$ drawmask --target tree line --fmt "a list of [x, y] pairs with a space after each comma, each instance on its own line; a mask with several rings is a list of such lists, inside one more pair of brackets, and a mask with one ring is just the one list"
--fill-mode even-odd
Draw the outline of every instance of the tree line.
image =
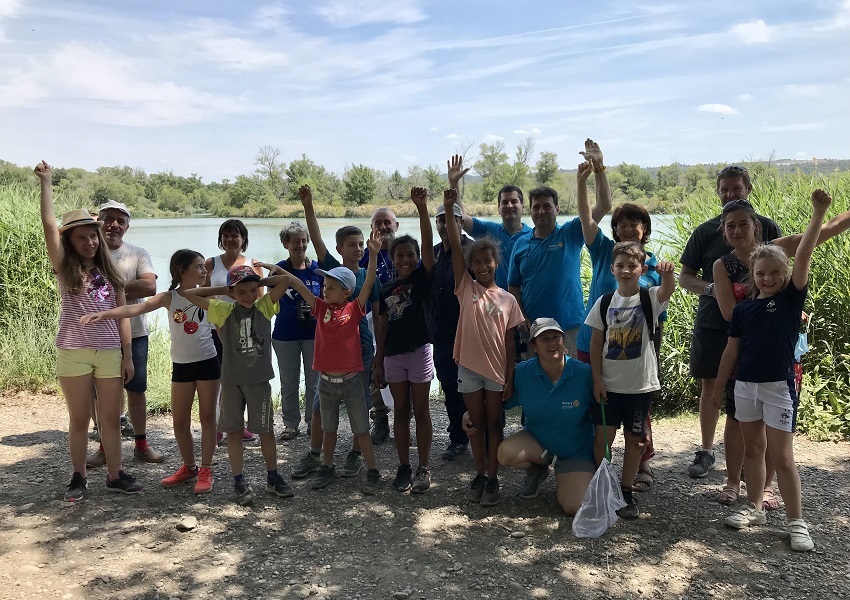
[[[278, 147], [264, 146], [257, 150], [254, 172], [206, 184], [195, 172], [186, 177], [166, 171], [151, 174], [128, 166], [100, 167], [93, 172], [74, 167], [54, 168], [53, 183], [57, 191], [81, 204], [94, 206], [109, 198], [124, 202], [139, 216], [153, 217], [203, 215], [222, 217], [301, 217], [301, 206], [297, 196], [297, 188], [305, 184], [312, 187], [319, 217], [367, 217], [375, 205], [393, 206], [401, 216], [414, 216], [405, 200], [412, 186], [427, 188], [430, 198], [436, 198], [446, 186], [446, 175], [438, 165], [410, 165], [403, 175], [399, 170], [383, 171], [361, 164], [349, 165], [341, 175], [315, 162], [305, 154], [287, 163]], [[510, 153], [502, 140], [476, 145], [470, 139], [455, 149], [474, 170], [461, 184], [465, 205], [476, 215], [497, 214], [496, 194], [503, 185], [512, 184], [526, 190], [539, 185], [553, 186], [562, 195], [561, 213], [574, 213], [575, 169], [563, 169], [555, 152], [542, 151], [534, 162], [535, 142], [533, 138], [525, 138]], [[687, 195], [705, 188], [714, 189], [715, 174], [723, 165], [706, 164], [688, 165], [678, 163], [652, 168], [623, 163], [608, 167], [607, 173], [614, 203], [631, 202], [642, 204], [655, 213], [680, 213]], [[850, 170], [850, 159], [746, 163], [748, 167], [786, 172], [821, 173]], [[0, 184], [36, 184], [31, 169], [0, 160]]]

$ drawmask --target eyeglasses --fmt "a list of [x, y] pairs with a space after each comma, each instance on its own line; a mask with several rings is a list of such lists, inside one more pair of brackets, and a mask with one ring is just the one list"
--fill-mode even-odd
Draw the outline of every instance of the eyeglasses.
[[747, 210], [754, 211], [754, 207], [752, 205], [748, 200], [742, 199], [737, 199], [726, 203], [722, 208], [722, 214], [726, 214], [733, 211], [738, 210]]
[[730, 175], [737, 174], [748, 175], [748, 171], [745, 167], [741, 166], [733, 165], [725, 167], [718, 173], [718, 178]]

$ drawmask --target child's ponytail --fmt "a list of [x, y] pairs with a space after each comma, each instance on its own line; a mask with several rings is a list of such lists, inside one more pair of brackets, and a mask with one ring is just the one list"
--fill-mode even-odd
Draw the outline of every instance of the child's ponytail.
[[188, 249], [180, 249], [173, 254], [170, 260], [169, 270], [171, 277], [171, 284], [168, 290], [171, 291], [176, 289], [180, 286], [182, 277], [184, 273], [199, 256], [202, 260], [204, 256], [198, 252]]

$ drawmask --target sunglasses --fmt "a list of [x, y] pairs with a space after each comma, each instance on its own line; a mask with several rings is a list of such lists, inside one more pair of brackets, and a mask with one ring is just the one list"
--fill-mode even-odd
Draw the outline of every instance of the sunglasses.
[[739, 174], [748, 175], [748, 171], [745, 167], [734, 165], [729, 166], [725, 167], [718, 173], [718, 177], [722, 177], [733, 174]]

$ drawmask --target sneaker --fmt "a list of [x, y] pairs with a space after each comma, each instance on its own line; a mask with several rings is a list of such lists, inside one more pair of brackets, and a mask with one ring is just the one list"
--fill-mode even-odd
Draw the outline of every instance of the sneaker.
[[380, 473], [378, 469], [368, 469], [366, 473], [366, 478], [360, 490], [366, 495], [372, 495], [376, 494], [379, 488], [381, 477]]
[[165, 455], [157, 451], [149, 445], [142, 451], [134, 448], [134, 458], [147, 463], [162, 463], [165, 459]]
[[787, 522], [787, 529], [789, 533], [792, 551], [811, 551], [814, 547], [814, 543], [810, 536], [806, 523], [801, 519], [795, 519]]
[[626, 506], [616, 511], [619, 517], [625, 519], [634, 519], [638, 517], [640, 513], [636, 500], [633, 498], [627, 498], [626, 501], [627, 502]]
[[454, 461], [461, 457], [467, 451], [468, 445], [459, 443], [450, 443], [446, 449], [441, 455], [441, 459], [448, 461]]
[[411, 480], [411, 493], [422, 494], [430, 488], [431, 482], [430, 470], [428, 467], [420, 466], [417, 470], [415, 477]]
[[390, 433], [389, 423], [387, 414], [386, 415], [375, 418], [370, 435], [373, 445], [380, 445], [389, 439]]
[[79, 502], [84, 500], [85, 492], [87, 488], [87, 478], [85, 478], [78, 472], [74, 472], [64, 494], [64, 500], [68, 502]]
[[252, 442], [256, 440], [257, 436], [246, 428], [244, 428], [242, 434], [242, 439], [243, 443]]
[[725, 524], [730, 527], [737, 529], [742, 529], [751, 525], [764, 525], [767, 521], [766, 512], [757, 508], [753, 503], [747, 502], [743, 508], [729, 516], [725, 520]]
[[211, 492], [213, 486], [214, 478], [211, 468], [201, 467], [197, 473], [197, 482], [194, 487], [193, 494], [198, 495]]
[[476, 474], [475, 478], [471, 482], [467, 488], [465, 497], [468, 501], [477, 503], [481, 500], [485, 485], [487, 481], [487, 477], [482, 474]]
[[241, 506], [245, 506], [253, 502], [255, 495], [251, 486], [243, 481], [243, 482], [234, 484], [234, 501]]
[[100, 434], [97, 425], [94, 425], [92, 430], [89, 435], [89, 439], [96, 442], [100, 442]]
[[134, 437], [135, 433], [133, 426], [130, 420], [126, 415], [122, 415], [120, 419], [120, 426], [121, 436], [126, 438], [130, 438]]
[[107, 492], [110, 492], [126, 494], [138, 494], [143, 492], [144, 487], [137, 483], [135, 478], [121, 470], [119, 472], [118, 478], [114, 480], [109, 480], [107, 476], [106, 488]]
[[277, 474], [272, 481], [267, 480], [265, 491], [276, 495], [281, 498], [288, 498], [294, 496], [294, 492], [290, 484], [284, 480], [284, 478], [279, 474]]
[[392, 483], [393, 488], [400, 492], [407, 492], [411, 487], [412, 467], [408, 464], [398, 466], [397, 474]]
[[184, 483], [197, 481], [198, 479], [199, 471], [197, 467], [191, 468], [188, 467], [184, 464], [175, 472], [171, 475], [161, 480], [161, 485], [165, 487], [173, 487]]
[[538, 496], [542, 483], [549, 475], [549, 465], [532, 464], [526, 471], [522, 487], [519, 493], [519, 497], [527, 499], [535, 498]]
[[713, 453], [701, 449], [695, 452], [695, 457], [693, 463], [689, 466], [687, 471], [689, 476], [693, 478], [705, 478], [713, 468], [715, 463], [715, 457]]
[[227, 441], [226, 436], [223, 432], [217, 432], [216, 441], [217, 446], [225, 446]]
[[99, 447], [96, 453], [87, 458], [86, 463], [86, 468], [98, 468], [102, 467], [106, 464], [106, 460], [105, 453], [102, 447]]
[[361, 453], [352, 450], [348, 454], [340, 472], [340, 477], [345, 478], [355, 477], [366, 467]]
[[487, 479], [480, 501], [480, 506], [493, 506], [497, 504], [500, 498], [499, 491], [499, 482], [497, 477], [487, 478]]
[[312, 489], [316, 490], [325, 488], [332, 482], [335, 476], [335, 469], [334, 465], [327, 465], [323, 464], [319, 467], [317, 475], [312, 485]]
[[308, 451], [304, 457], [300, 460], [291, 473], [292, 478], [297, 479], [303, 478], [308, 476], [312, 473], [318, 471], [321, 464], [321, 460], [320, 455], [314, 455], [312, 452]]

